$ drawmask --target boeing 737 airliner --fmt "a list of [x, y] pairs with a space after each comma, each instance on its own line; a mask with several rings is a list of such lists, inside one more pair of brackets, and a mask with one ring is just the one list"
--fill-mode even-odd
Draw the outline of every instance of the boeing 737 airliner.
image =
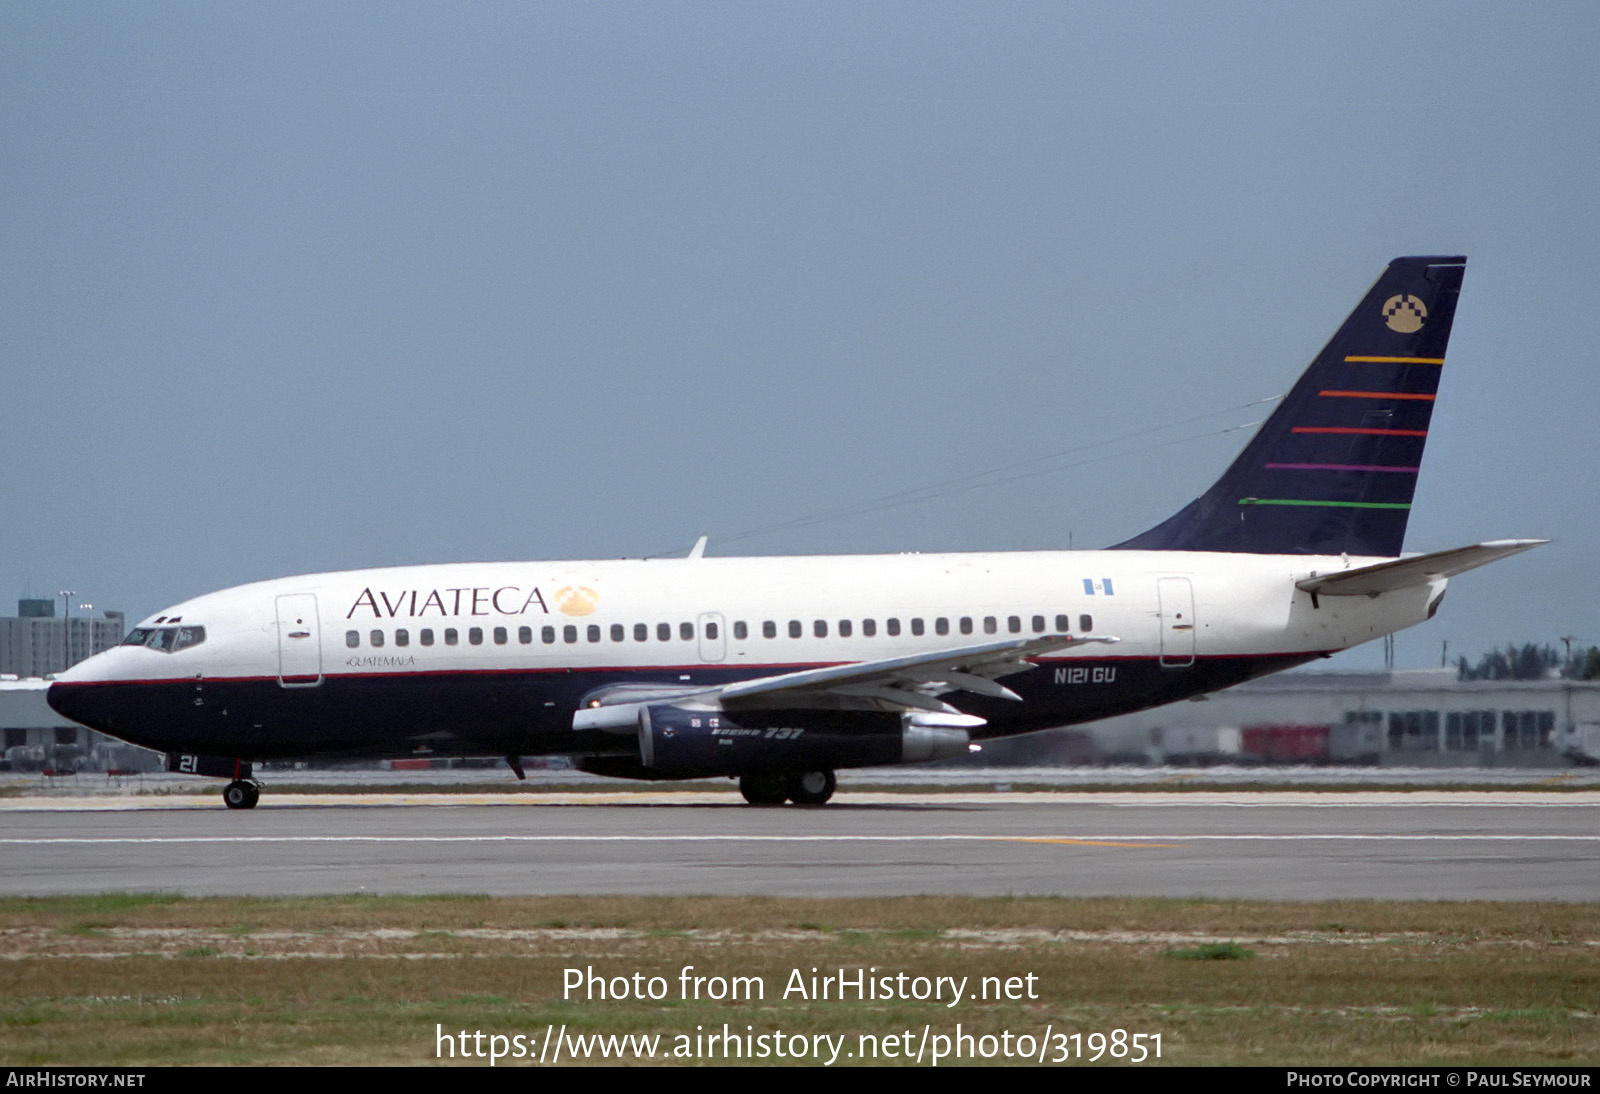
[[1161, 525], [1100, 551], [821, 557], [701, 557], [612, 561], [455, 564], [317, 574], [249, 584], [185, 601], [143, 620], [120, 645], [62, 673], [47, 693], [55, 710], [85, 725], [168, 754], [171, 769], [230, 778], [223, 799], [234, 809], [257, 804], [251, 761], [316, 757], [503, 756], [521, 778], [521, 756], [568, 754], [586, 771], [640, 780], [735, 776], [748, 802], [822, 804], [833, 794], [836, 768], [953, 758], [983, 739], [1037, 731], [1172, 702], [1320, 658], [1432, 617], [1452, 576], [1544, 542], [1515, 539], [1402, 558], [1402, 543], [1464, 271], [1463, 257], [1402, 257], [1390, 266], [1217, 483]]

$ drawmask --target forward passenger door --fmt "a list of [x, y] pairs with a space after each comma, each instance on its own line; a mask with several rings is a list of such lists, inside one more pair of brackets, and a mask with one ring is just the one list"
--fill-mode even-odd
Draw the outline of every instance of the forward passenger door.
[[322, 683], [322, 673], [316, 597], [312, 594], [291, 594], [276, 597], [278, 643], [280, 664], [279, 683], [285, 687], [310, 687]]

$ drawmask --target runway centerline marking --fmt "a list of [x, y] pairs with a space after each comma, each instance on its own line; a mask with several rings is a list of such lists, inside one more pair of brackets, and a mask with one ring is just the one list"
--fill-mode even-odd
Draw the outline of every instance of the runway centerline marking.
[[1108, 839], [1022, 836], [987, 837], [989, 838], [1014, 842], [1048, 844], [1127, 848], [1176, 848], [1183, 845], [1174, 843], [1160, 843], [1144, 841], [1120, 841]]
[[0, 837], [0, 845], [46, 846], [51, 845], [341, 843], [447, 844], [464, 843], [708, 843], [772, 842], [785, 843], [901, 842], [1017, 842], [1099, 846], [1178, 846], [1199, 841], [1250, 841], [1273, 842], [1323, 841], [1409, 842], [1575, 842], [1600, 843], [1600, 834], [1419, 834], [1323, 833], [1285, 834], [1252, 833], [1157, 835], [1104, 835], [1090, 836], [952, 833], [948, 834], [654, 834], [501, 834], [444, 836], [434, 835], [316, 835], [89, 837]]

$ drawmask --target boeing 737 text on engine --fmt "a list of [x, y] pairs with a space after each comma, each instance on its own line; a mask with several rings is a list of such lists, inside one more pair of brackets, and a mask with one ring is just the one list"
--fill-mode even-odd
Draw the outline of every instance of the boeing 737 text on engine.
[[524, 755], [569, 755], [586, 771], [640, 780], [735, 776], [749, 802], [822, 804], [833, 794], [835, 769], [958, 757], [980, 740], [1062, 726], [1181, 700], [1310, 661], [1431, 618], [1452, 576], [1543, 542], [1511, 539], [1402, 558], [1403, 540], [1465, 266], [1462, 257], [1395, 259], [1230, 467], [1204, 495], [1149, 531], [1102, 551], [706, 559], [699, 546], [685, 559], [440, 565], [318, 574], [250, 584], [188, 600], [141, 621], [122, 644], [62, 673], [47, 692], [54, 709], [87, 726], [169, 754], [172, 769], [229, 778], [224, 801], [241, 809], [258, 801], [251, 761], [317, 757], [504, 756], [520, 778]]

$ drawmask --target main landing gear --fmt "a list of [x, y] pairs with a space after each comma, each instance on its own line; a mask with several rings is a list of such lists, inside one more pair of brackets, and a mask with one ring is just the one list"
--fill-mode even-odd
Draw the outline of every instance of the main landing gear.
[[223, 792], [223, 800], [229, 809], [250, 809], [255, 807], [259, 801], [260, 785], [252, 780], [239, 779], [229, 783]]
[[798, 805], [823, 805], [831, 798], [836, 788], [836, 779], [833, 770], [782, 773], [751, 773], [740, 776], [740, 790], [746, 801], [753, 805], [780, 805], [789, 800]]

